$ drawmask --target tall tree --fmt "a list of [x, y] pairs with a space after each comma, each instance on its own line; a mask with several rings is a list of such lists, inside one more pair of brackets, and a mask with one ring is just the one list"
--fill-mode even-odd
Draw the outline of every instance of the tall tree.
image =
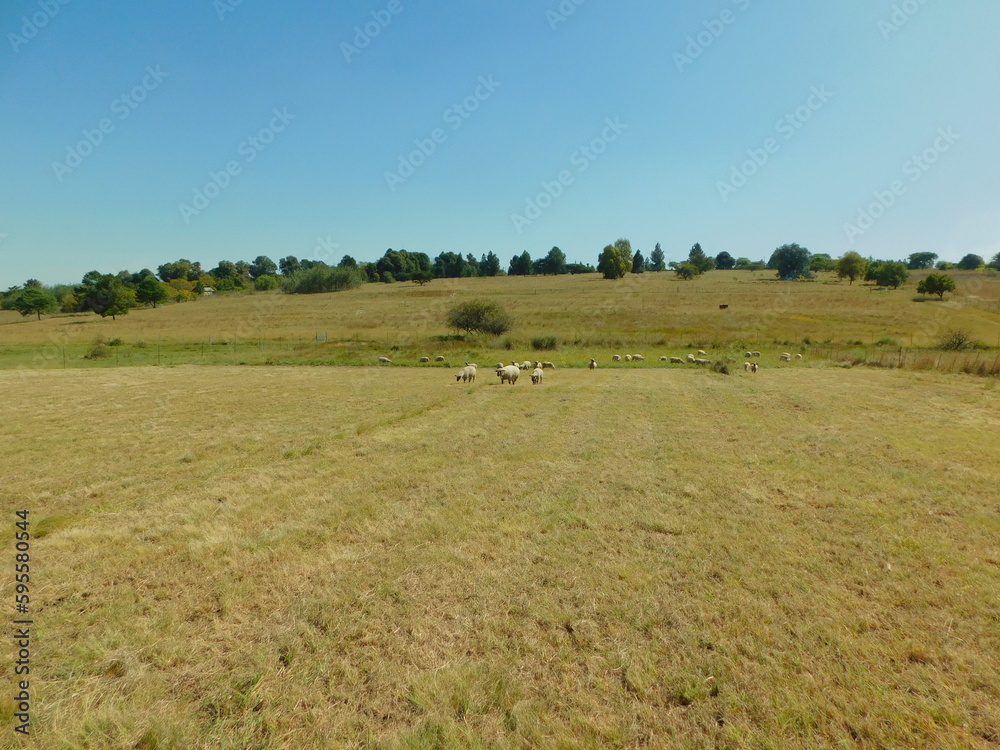
[[848, 277], [851, 285], [856, 278], [863, 278], [867, 267], [867, 260], [857, 252], [849, 251], [837, 261], [837, 273], [840, 278]]
[[715, 268], [715, 259], [706, 255], [700, 244], [696, 242], [689, 252], [689, 257], [688, 262], [695, 266], [699, 274], [706, 272]]
[[715, 257], [716, 268], [723, 270], [730, 270], [736, 267], [736, 261], [728, 251], [722, 251]]
[[43, 288], [32, 286], [15, 293], [12, 305], [23, 317], [32, 314], [36, 314], [39, 321], [42, 313], [50, 313], [55, 311], [59, 308], [59, 304], [55, 297], [45, 292]]
[[981, 256], [973, 254], [967, 254], [958, 262], [957, 267], [962, 270], [976, 270], [984, 265], [984, 260]]
[[279, 260], [279, 265], [280, 273], [284, 276], [288, 276], [296, 271], [301, 270], [301, 265], [297, 257], [290, 255]]
[[[137, 284], [135, 292], [137, 301], [143, 304], [151, 304], [153, 308], [156, 308], [157, 304], [165, 301], [169, 298], [169, 294], [164, 284], [159, 281], [153, 276], [146, 276]], [[184, 282], [189, 283], [185, 278]]]
[[944, 293], [949, 291], [954, 292], [956, 288], [955, 280], [950, 276], [945, 274], [930, 274], [918, 283], [917, 290], [919, 294], [937, 294], [942, 301]]
[[664, 271], [666, 269], [665, 254], [661, 248], [660, 243], [656, 243], [654, 250], [651, 252], [650, 259], [649, 270], [656, 272]]
[[135, 291], [125, 286], [121, 279], [111, 274], [101, 274], [95, 270], [84, 275], [82, 283], [74, 289], [74, 293], [79, 302], [79, 309], [83, 311], [90, 310], [104, 317], [111, 316], [114, 320], [119, 315], [127, 314], [130, 309], [135, 306], [137, 301]]
[[614, 242], [614, 248], [618, 251], [626, 268], [626, 273], [632, 268], [633, 260], [633, 252], [631, 244], [629, 240], [625, 238], [620, 238]]
[[529, 252], [525, 250], [522, 254], [514, 256], [509, 264], [508, 275], [522, 275], [524, 276], [533, 274], [533, 264]]
[[990, 267], [996, 270], [1000, 270], [1000, 253], [997, 253], [991, 260], [989, 264]]
[[779, 278], [786, 280], [794, 279], [804, 276], [809, 276], [811, 272], [809, 270], [811, 255], [807, 249], [795, 243], [779, 246], [773, 253], [768, 263], [768, 267], [776, 270]]
[[250, 266], [249, 271], [250, 277], [255, 280], [261, 276], [266, 275], [273, 275], [277, 273], [278, 267], [269, 257], [261, 255], [256, 258]]
[[640, 251], [636, 251], [633, 259], [631, 272], [635, 274], [640, 274], [645, 272], [646, 268], [646, 260]]
[[544, 273], [556, 275], [564, 274], [568, 273], [567, 268], [567, 261], [565, 253], [555, 245], [549, 251], [544, 260]]
[[938, 258], [938, 254], [931, 252], [920, 252], [909, 255], [907, 265], [908, 269], [913, 270], [932, 268], [935, 262]]
[[597, 270], [604, 275], [604, 279], [618, 279], [624, 277], [630, 268], [630, 261], [626, 261], [618, 248], [613, 245], [607, 245], [599, 256]]
[[494, 277], [500, 274], [501, 270], [501, 263], [499, 257], [491, 251], [481, 258], [480, 271], [481, 275], [489, 277]]

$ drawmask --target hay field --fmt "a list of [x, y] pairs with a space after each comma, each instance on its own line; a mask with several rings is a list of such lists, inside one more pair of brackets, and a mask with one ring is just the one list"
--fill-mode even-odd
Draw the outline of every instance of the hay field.
[[[924, 748], [988, 750], [1000, 742], [1000, 392], [996, 380], [913, 372], [831, 368], [762, 370], [756, 377], [680, 369], [555, 370], [542, 385], [499, 386], [487, 370], [474, 385], [457, 384], [447, 371], [411, 368], [134, 368], [0, 373], [5, 514], [27, 507], [32, 520], [35, 743], [46, 748]], [[3, 691], [1, 744], [13, 746], [11, 693]], [[11, 649], [3, 650], [0, 667], [11, 675]], [[11, 602], [11, 576], [5, 574], [2, 596]]]

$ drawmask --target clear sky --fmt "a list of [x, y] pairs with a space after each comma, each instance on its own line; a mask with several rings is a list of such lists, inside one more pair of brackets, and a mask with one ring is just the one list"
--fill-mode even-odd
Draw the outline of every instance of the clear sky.
[[776, 246], [792, 241], [836, 257], [848, 250], [887, 259], [930, 250], [951, 261], [971, 251], [989, 258], [1000, 250], [1000, 4], [993, 0], [845, 0], [823, 3], [751, 0], [562, 0], [375, 0], [371, 2], [187, 0], [154, 3], [119, 0], [4, 0], [0, 13], [0, 289], [34, 277], [47, 283], [76, 282], [87, 271], [139, 270], [183, 257], [212, 268], [219, 260], [252, 260], [255, 256], [374, 260], [388, 248], [427, 252], [497, 253], [504, 263], [525, 249], [537, 258], [558, 244], [571, 260], [595, 263], [602, 246], [624, 236], [647, 255], [659, 241], [669, 260], [683, 258], [696, 240], [709, 252], [766, 259]]

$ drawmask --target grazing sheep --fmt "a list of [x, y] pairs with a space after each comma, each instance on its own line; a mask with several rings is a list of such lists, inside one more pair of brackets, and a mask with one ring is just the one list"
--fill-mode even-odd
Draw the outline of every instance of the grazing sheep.
[[626, 354], [625, 356], [625, 360], [627, 361], [631, 361], [633, 360], [633, 356], [630, 354]]
[[555, 367], [554, 363], [550, 362], [542, 362], [540, 363], [541, 369], [555, 369]]
[[533, 384], [536, 385], [541, 383], [543, 376], [543, 370], [540, 368], [535, 368], [531, 374], [531, 379]]
[[466, 366], [456, 375], [456, 381], [469, 382], [474, 382], [477, 374], [477, 368], [470, 366]]
[[660, 356], [659, 359], [659, 361], [663, 362], [668, 361], [668, 357], [666, 356]]
[[746, 358], [750, 358], [753, 356], [753, 352], [749, 351], [747, 351], [743, 354]]
[[634, 361], [644, 361], [644, 358], [645, 359], [643, 355], [632, 355], [633, 362]]
[[752, 357], [761, 357], [762, 355], [760, 351], [753, 351], [750, 353]]
[[509, 365], [498, 369], [497, 368], [496, 374], [500, 379], [501, 385], [505, 382], [510, 382], [511, 385], [515, 384], [518, 378], [520, 370], [516, 365]]
[[443, 362], [445, 361], [445, 357], [441, 355], [439, 355], [435, 357], [435, 361], [438, 362]]
[[613, 361], [621, 361], [621, 356], [616, 354], [617, 355], [613, 355]]
[[699, 350], [698, 349], [697, 354], [703, 357], [706, 356], [706, 351], [702, 350]]
[[391, 364], [392, 360], [386, 357], [382, 356], [378, 358], [379, 363], [384, 363]]
[[783, 361], [791, 361], [792, 357], [793, 356], [789, 353], [781, 353], [780, 356], [780, 360]]
[[430, 358], [425, 356], [426, 357], [421, 357], [419, 361], [421, 363], [428, 363], [430, 362]]
[[758, 365], [756, 362], [752, 362], [751, 365], [751, 372], [755, 374], [758, 370]]
[[751, 370], [752, 364], [748, 361], [744, 363], [744, 367], [745, 371], [749, 373]]
[[803, 355], [799, 353], [798, 353], [794, 355], [794, 358], [799, 360], [803, 359]]
[[597, 367], [596, 359], [592, 358], [591, 357], [588, 367], [591, 370], [596, 369]]
[[695, 358], [693, 354], [688, 354], [686, 358], [686, 360], [690, 363], [691, 363], [695, 362]]
[[694, 363], [698, 365], [711, 365], [712, 361], [707, 359], [699, 358], [694, 358]]
[[683, 364], [684, 360], [678, 357], [670, 357], [669, 359], [670, 363], [675, 364]]

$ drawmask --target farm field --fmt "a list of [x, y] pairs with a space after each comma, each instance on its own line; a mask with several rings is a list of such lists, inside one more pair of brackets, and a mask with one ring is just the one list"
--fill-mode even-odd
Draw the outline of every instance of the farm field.
[[[90, 314], [57, 315], [38, 321], [10, 312], [0, 312], [0, 368], [59, 368], [170, 364], [373, 364], [378, 356], [389, 356], [398, 364], [416, 364], [421, 356], [446, 356], [449, 365], [465, 361], [505, 361], [529, 351], [533, 338], [555, 337], [559, 350], [533, 358], [554, 359], [567, 366], [585, 366], [591, 356], [609, 364], [612, 354], [639, 353], [649, 356], [684, 354], [694, 346], [722, 356], [740, 356], [744, 348], [760, 349], [770, 356], [789, 348], [825, 362], [847, 360], [881, 360], [906, 349], [905, 361], [915, 362], [949, 330], [961, 330], [993, 350], [992, 365], [1000, 348], [1000, 274], [954, 271], [959, 291], [943, 300], [914, 301], [917, 271], [903, 289], [881, 292], [859, 282], [850, 285], [827, 273], [814, 282], [778, 283], [771, 272], [715, 271], [688, 283], [669, 273], [648, 273], [609, 283], [596, 275], [570, 276], [438, 279], [423, 287], [408, 283], [368, 284], [348, 292], [313, 295], [286, 295], [279, 292], [234, 296], [218, 295], [191, 302], [137, 310], [115, 320]], [[498, 338], [458, 340], [445, 324], [445, 311], [458, 302], [479, 298], [496, 300], [512, 312], [517, 325], [510, 333]], [[967, 362], [947, 358], [943, 364], [933, 360], [923, 366], [957, 372]], [[122, 344], [108, 349], [103, 358], [85, 359], [97, 343], [117, 340]], [[978, 367], [988, 355], [973, 353], [969, 363]]]
[[[456, 383], [451, 371], [429, 368], [173, 367], [0, 371], [5, 514], [27, 507], [32, 522], [33, 710], [37, 746], [57, 748], [791, 748], [996, 748], [1000, 738], [1000, 390], [997, 379], [900, 370], [788, 367], [726, 377], [706, 370], [642, 368], [556, 369], [539, 385], [500, 386], [486, 367], [475, 384]], [[179, 316], [238, 302], [219, 298], [87, 325], [138, 336], [156, 315]], [[540, 333], [568, 331], [539, 278]], [[985, 339], [993, 313], [964, 305], [955, 312]], [[13, 746], [11, 692], [0, 701], [3, 746]], [[288, 325], [271, 329], [292, 337], [317, 326], [275, 312]], [[924, 310], [903, 291], [882, 298], [902, 310]], [[706, 305], [677, 336], [695, 335], [711, 314]], [[624, 340], [663, 334], [642, 329], [636, 312]], [[838, 327], [866, 315], [846, 299]], [[912, 324], [899, 312], [887, 332], [902, 337]], [[796, 335], [780, 315], [768, 338]], [[321, 301], [349, 309], [351, 292]], [[580, 324], [583, 336], [596, 336], [597, 316]], [[364, 288], [372, 306], [389, 287]], [[0, 668], [12, 674], [11, 648], [3, 650]], [[311, 299], [278, 297], [284, 305], [317, 304]], [[399, 294], [440, 293], [436, 283]], [[12, 602], [12, 579], [5, 575], [2, 596]], [[397, 337], [425, 335], [417, 322]], [[190, 341], [197, 323], [175, 335]]]

